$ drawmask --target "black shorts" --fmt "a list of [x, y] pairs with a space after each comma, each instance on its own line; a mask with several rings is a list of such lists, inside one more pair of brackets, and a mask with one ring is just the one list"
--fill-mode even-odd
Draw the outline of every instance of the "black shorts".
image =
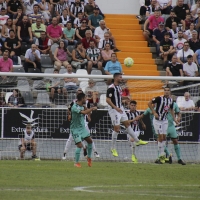
[[[25, 148], [26, 150], [31, 151], [32, 149], [31, 144], [29, 143], [27, 144], [25, 144]], [[18, 146], [19, 150], [21, 149], [22, 145], [20, 145]]]
[[154, 31], [150, 29], [146, 29], [148, 30], [150, 34], [149, 37], [152, 38], [153, 32]]

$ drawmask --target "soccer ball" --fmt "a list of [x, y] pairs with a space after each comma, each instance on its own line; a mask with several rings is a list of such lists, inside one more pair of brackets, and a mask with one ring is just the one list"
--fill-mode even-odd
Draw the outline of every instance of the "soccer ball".
[[134, 63], [134, 60], [132, 58], [128, 57], [126, 59], [125, 57], [124, 64], [126, 67], [132, 67]]

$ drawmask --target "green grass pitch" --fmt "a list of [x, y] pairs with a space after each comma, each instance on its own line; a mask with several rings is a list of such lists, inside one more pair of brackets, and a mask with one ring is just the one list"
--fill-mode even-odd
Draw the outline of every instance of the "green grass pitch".
[[134, 199], [151, 200], [196, 199], [200, 199], [200, 164], [192, 165], [191, 163], [184, 166], [176, 164], [169, 165], [169, 164], [160, 165], [152, 164], [136, 164], [128, 163], [106, 162], [93, 162], [93, 166], [89, 168], [86, 162], [82, 162], [82, 168], [76, 168], [73, 166], [73, 162], [49, 161], [0, 161], [0, 200], [22, 200], [26, 199], [31, 200], [69, 200], [73, 199], [96, 200], [118, 200]]

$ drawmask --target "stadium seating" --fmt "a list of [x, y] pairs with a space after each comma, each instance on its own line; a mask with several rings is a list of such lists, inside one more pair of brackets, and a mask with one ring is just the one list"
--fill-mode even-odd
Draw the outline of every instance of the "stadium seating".
[[[100, 70], [93, 69], [91, 72], [91, 75], [102, 75], [102, 71]], [[96, 82], [100, 82], [104, 81], [104, 79], [92, 79]]]

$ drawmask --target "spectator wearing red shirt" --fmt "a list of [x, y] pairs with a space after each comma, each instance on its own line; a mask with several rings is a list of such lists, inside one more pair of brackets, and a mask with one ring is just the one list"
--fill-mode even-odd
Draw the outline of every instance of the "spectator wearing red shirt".
[[[150, 46], [151, 44], [150, 39], [152, 36], [154, 29], [158, 28], [159, 23], [162, 22], [164, 23], [164, 19], [160, 16], [160, 10], [155, 10], [154, 13], [155, 14], [151, 16], [145, 21], [144, 26], [144, 30], [143, 34], [145, 38], [149, 43]], [[149, 24], [149, 26], [147, 29], [147, 25]]]
[[63, 36], [62, 28], [58, 25], [58, 21], [56, 17], [53, 17], [52, 22], [52, 24], [47, 27], [47, 34], [48, 38], [49, 38], [55, 43], [59, 42], [62, 38]]
[[85, 36], [87, 37], [82, 38], [81, 43], [82, 41], [83, 46], [85, 49], [89, 48], [89, 45], [90, 41], [94, 41], [95, 43], [96, 45], [96, 43], [95, 39], [91, 37], [92, 35], [91, 30], [87, 30], [85, 33]]
[[0, 72], [12, 72], [13, 70], [13, 62], [9, 57], [8, 59], [9, 55], [9, 51], [7, 50], [5, 50], [3, 54], [3, 58], [0, 58]]

